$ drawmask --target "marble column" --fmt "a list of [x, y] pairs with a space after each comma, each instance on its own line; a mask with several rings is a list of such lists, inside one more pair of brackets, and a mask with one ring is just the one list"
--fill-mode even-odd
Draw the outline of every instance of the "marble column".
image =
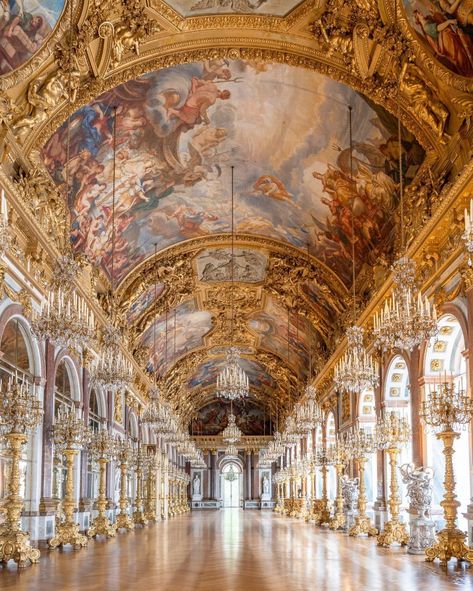
[[52, 498], [53, 496], [52, 486], [53, 480], [53, 455], [52, 428], [54, 420], [54, 399], [55, 377], [55, 350], [53, 345], [48, 340], [45, 344], [45, 358], [46, 362], [44, 398], [43, 435], [42, 466], [41, 483], [42, 481], [40, 508], [40, 513], [44, 515], [51, 515], [55, 513], [57, 505], [57, 500]]
[[251, 450], [247, 450], [246, 453], [246, 496], [247, 500], [251, 500], [252, 499], [251, 476]]
[[217, 451], [212, 449], [211, 454], [211, 477], [212, 489], [211, 498], [214, 500], [218, 500], [218, 485], [217, 462]]
[[420, 352], [418, 348], [411, 352], [408, 365], [410, 392], [411, 414], [412, 444], [412, 461], [418, 466], [423, 466], [426, 460], [423, 429], [420, 418], [419, 411], [421, 404], [421, 390], [422, 378], [420, 375]]
[[[466, 301], [467, 305], [467, 334], [464, 335], [465, 339], [465, 348], [464, 355], [466, 360], [467, 382], [467, 389], [471, 396], [473, 385], [473, 269], [467, 267], [462, 274], [463, 283], [465, 288]], [[467, 510], [463, 515], [467, 519], [468, 527], [468, 545], [473, 546], [473, 497], [471, 497]], [[470, 491], [473, 491], [473, 467], [470, 461]], [[470, 449], [473, 449], [473, 429], [470, 425]]]
[[[377, 487], [376, 496], [376, 500], [374, 504], [374, 516], [375, 526], [380, 532], [384, 528], [384, 524], [387, 520], [386, 491], [386, 458], [384, 450], [376, 450], [376, 457]], [[384, 398], [383, 394], [384, 382], [383, 368], [385, 364], [381, 361], [378, 366], [379, 368], [379, 385], [374, 389], [375, 403], [375, 410], [377, 415], [380, 416], [384, 409]]]

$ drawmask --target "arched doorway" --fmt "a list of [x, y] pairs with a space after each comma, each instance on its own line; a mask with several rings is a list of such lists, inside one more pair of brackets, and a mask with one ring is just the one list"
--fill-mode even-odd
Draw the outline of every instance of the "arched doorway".
[[242, 488], [242, 474], [240, 466], [235, 462], [229, 462], [223, 467], [221, 475], [221, 484], [223, 508], [238, 508], [241, 506]]

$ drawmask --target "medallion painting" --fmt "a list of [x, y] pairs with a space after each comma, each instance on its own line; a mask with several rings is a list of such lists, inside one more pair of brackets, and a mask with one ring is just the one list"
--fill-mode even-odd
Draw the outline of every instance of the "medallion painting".
[[[232, 280], [232, 260], [231, 249], [227, 248], [218, 248], [206, 250], [197, 257], [197, 268], [199, 281], [204, 282], [227, 282]], [[246, 283], [258, 283], [264, 281], [266, 275], [267, 257], [261, 253], [255, 250], [234, 248], [233, 260], [233, 277], [235, 281]]]
[[455, 73], [467, 77], [473, 77], [473, 13], [471, 0], [403, 0], [409, 22], [425, 43], [434, 53], [439, 61]]
[[[236, 417], [236, 422], [243, 434], [248, 436], [269, 435], [272, 433], [272, 424], [262, 408], [248, 401], [233, 401], [233, 411]], [[191, 434], [198, 435], [214, 436], [219, 435], [228, 423], [228, 416], [230, 412], [230, 404], [219, 400], [212, 402], [203, 408], [199, 410], [197, 417], [191, 422]]]
[[[203, 346], [203, 337], [212, 329], [212, 317], [209, 312], [198, 310], [195, 300], [192, 299], [180, 305], [166, 316], [161, 316], [156, 322], [151, 324], [141, 338], [141, 345], [149, 349], [149, 360], [147, 364], [147, 371], [154, 372], [156, 367], [160, 374], [177, 359], [191, 350]], [[154, 325], [156, 329], [156, 348], [153, 352], [154, 336]]]
[[[319, 343], [319, 338], [311, 323], [300, 315], [290, 314], [288, 323], [288, 312], [274, 302], [272, 298], [268, 297], [263, 312], [257, 312], [250, 317], [249, 324], [250, 331], [260, 338], [260, 347], [273, 353], [285, 360], [289, 357], [289, 363], [296, 368], [299, 374], [305, 376], [309, 367], [309, 353], [315, 349]], [[289, 341], [288, 338], [288, 328], [289, 330]]]
[[0, 5], [0, 75], [6, 74], [22, 65], [32, 57], [42, 46], [56, 24], [64, 8], [64, 0], [1, 0]]
[[[217, 377], [224, 367], [225, 361], [224, 357], [217, 359], [210, 359], [199, 366], [195, 373], [187, 384], [187, 389], [201, 388], [203, 389], [211, 386], [216, 383]], [[240, 358], [239, 363], [240, 367], [245, 371], [248, 376], [251, 387], [257, 389], [267, 388], [272, 389], [276, 388], [276, 384], [269, 374], [264, 369], [260, 364], [252, 360], [244, 358]]]
[[[381, 251], [389, 254], [393, 246], [397, 184], [396, 121], [383, 110], [374, 106], [352, 90], [317, 73], [287, 65], [215, 60], [167, 68], [124, 84], [77, 111], [70, 120], [70, 159], [66, 165], [67, 122], [50, 138], [41, 155], [52, 176], [64, 192], [66, 167], [73, 182], [69, 194], [72, 217], [72, 243], [109, 274], [111, 269], [112, 153], [112, 105], [117, 105], [116, 208], [117, 235], [114, 268], [117, 280], [123, 279], [134, 266], [152, 254], [156, 241], [160, 250], [188, 239], [230, 232], [231, 206], [231, 165], [235, 167], [235, 231], [282, 240], [305, 250], [309, 242], [312, 253], [349, 285], [351, 274], [351, 211], [355, 211], [355, 251], [358, 267], [375, 264]], [[406, 133], [403, 141], [406, 182], [411, 180], [423, 158], [423, 151]], [[354, 126], [353, 181], [350, 177], [348, 105], [352, 105]]]
[[301, 0], [167, 0], [167, 3], [184, 16], [188, 17], [193, 16], [216, 14], [247, 13], [245, 14], [266, 14], [270, 15], [283, 16], [290, 12], [294, 7], [301, 3]]

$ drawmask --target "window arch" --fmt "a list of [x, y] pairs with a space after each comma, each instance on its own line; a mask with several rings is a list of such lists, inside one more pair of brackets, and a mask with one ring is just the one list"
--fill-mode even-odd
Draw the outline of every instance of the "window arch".
[[[327, 449], [336, 442], [336, 426], [334, 414], [330, 411], [327, 415], [326, 420], [326, 441]], [[336, 477], [335, 468], [330, 465], [329, 470], [327, 477], [327, 492], [329, 499], [334, 499], [336, 495]]]
[[[429, 344], [425, 351], [424, 364], [424, 394], [438, 388], [439, 384], [444, 382], [453, 383], [456, 388], [468, 390], [468, 377], [466, 369], [466, 360], [464, 355], [465, 343], [463, 332], [459, 320], [451, 314], [445, 314], [438, 321], [438, 335], [429, 340]], [[461, 504], [458, 514], [458, 518], [460, 529], [466, 529], [466, 522], [463, 517], [462, 512], [469, 503], [471, 494], [469, 472], [464, 466], [471, 466], [470, 437], [470, 424], [455, 442], [455, 452], [453, 459], [455, 474], [457, 499]], [[434, 513], [442, 514], [440, 503], [443, 497], [444, 464], [443, 447], [441, 443], [433, 432], [426, 428], [425, 433], [426, 464], [434, 469], [433, 486], [433, 495]]]
[[[374, 431], [376, 420], [375, 395], [373, 389], [367, 389], [361, 393], [359, 398], [358, 413], [358, 420], [360, 428], [365, 429], [370, 432]], [[377, 486], [377, 454], [374, 453], [369, 455], [365, 471], [365, 476], [366, 494], [368, 503], [374, 503], [376, 498]]]

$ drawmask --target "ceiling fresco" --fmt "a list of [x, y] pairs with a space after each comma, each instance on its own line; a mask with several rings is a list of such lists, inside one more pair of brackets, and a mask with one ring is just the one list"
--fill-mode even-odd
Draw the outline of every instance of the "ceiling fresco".
[[129, 323], [134, 323], [153, 302], [161, 296], [165, 288], [164, 283], [158, 283], [149, 286], [145, 291], [135, 298], [131, 303], [127, 311], [126, 318]]
[[[225, 357], [219, 358], [212, 358], [199, 366], [196, 371], [187, 384], [188, 389], [201, 388], [207, 388], [216, 383], [217, 376], [223, 369]], [[262, 365], [252, 360], [244, 358], [240, 358], [239, 365], [247, 374], [252, 388], [259, 389], [265, 388], [274, 389], [276, 385], [273, 379], [265, 370]]]
[[[111, 268], [112, 152], [112, 105], [117, 105], [117, 160], [115, 280], [121, 280], [152, 252], [156, 241], [160, 250], [186, 240], [230, 231], [230, 165], [235, 167], [235, 219], [237, 232], [277, 239], [305, 249], [309, 242], [312, 253], [349, 284], [351, 273], [351, 212], [353, 199], [356, 237], [355, 248], [358, 266], [374, 264], [380, 251], [390, 254], [393, 243], [397, 179], [396, 122], [383, 110], [374, 106], [352, 90], [317, 73], [287, 65], [237, 61], [215, 60], [167, 68], [124, 84], [77, 111], [70, 119], [70, 160], [66, 163], [66, 123], [52, 136], [42, 152], [43, 161], [56, 183], [64, 188], [65, 169], [69, 171], [72, 186], [68, 197], [72, 215], [72, 240], [75, 248], [109, 273]], [[423, 158], [423, 151], [406, 132], [403, 143], [407, 183]], [[354, 147], [354, 179], [350, 180], [348, 116], [347, 104], [353, 107]]]
[[[149, 352], [147, 366], [147, 371], [152, 372], [157, 369], [158, 373], [162, 373], [180, 357], [190, 351], [203, 345], [203, 338], [212, 328], [212, 316], [210, 312], [199, 310], [195, 300], [191, 299], [180, 305], [170, 313], [159, 318], [149, 326], [142, 336], [140, 342]], [[154, 337], [156, 333], [156, 347], [154, 350]]]
[[64, 8], [64, 0], [3, 0], [0, 4], [0, 75], [4, 75], [18, 68], [30, 59], [41, 47], [55, 26]]
[[457, 74], [467, 77], [473, 77], [473, 17], [472, 4], [470, 0], [404, 0], [404, 4], [408, 21], [421, 38], [424, 44], [430, 48], [441, 63]]
[[306, 318], [293, 313], [289, 313], [289, 325], [288, 321], [288, 311], [276, 304], [273, 298], [267, 296], [264, 311], [253, 313], [248, 323], [250, 330], [259, 337], [259, 345], [262, 349], [272, 352], [280, 358], [289, 361], [289, 365], [296, 368], [299, 375], [306, 376], [309, 368], [309, 356], [319, 341], [319, 336], [312, 325]]
[[167, 3], [184, 16], [188, 17], [193, 16], [217, 14], [245, 13], [250, 14], [266, 14], [270, 15], [283, 16], [290, 12], [296, 6], [301, 3], [301, 0], [167, 0]]
[[[217, 399], [199, 410], [197, 417], [192, 420], [190, 428], [191, 433], [195, 435], [203, 435], [212, 436], [219, 435], [228, 423], [228, 416], [230, 412], [230, 404]], [[236, 417], [236, 423], [244, 435], [252, 436], [259, 435], [270, 435], [272, 432], [272, 423], [262, 408], [248, 400], [243, 401], [235, 401], [233, 404], [233, 411]]]

